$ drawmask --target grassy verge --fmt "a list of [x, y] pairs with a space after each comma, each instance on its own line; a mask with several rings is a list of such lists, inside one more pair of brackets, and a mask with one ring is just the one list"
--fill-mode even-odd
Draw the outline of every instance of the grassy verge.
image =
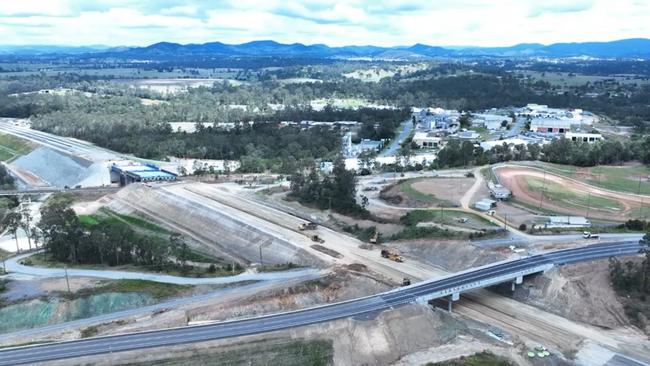
[[465, 218], [479, 222], [487, 226], [496, 226], [495, 224], [481, 216], [467, 212], [450, 209], [438, 209], [434, 210], [416, 210], [408, 213], [400, 218], [400, 222], [406, 225], [416, 225], [421, 222], [428, 222], [430, 221], [443, 224], [455, 225], [459, 225], [459, 220]]
[[190, 355], [173, 357], [165, 360], [131, 363], [130, 366], [151, 366], [155, 365], [170, 366], [210, 365], [229, 366], [241, 365], [256, 366], [276, 365], [291, 366], [301, 366], [305, 365], [316, 366], [333, 365], [333, 345], [331, 340], [275, 340], [273, 341], [262, 341], [219, 347], [211, 351], [200, 353], [196, 352]]
[[467, 218], [471, 217], [476, 220], [490, 224], [491, 227], [495, 225], [477, 215], [459, 211], [447, 210], [416, 210], [408, 213], [400, 218], [400, 222], [407, 227], [391, 237], [391, 240], [408, 240], [428, 238], [435, 239], [475, 239], [491, 237], [502, 235], [502, 232], [496, 229], [483, 229], [475, 232], [457, 231], [435, 226], [416, 226], [420, 223], [425, 222], [451, 223], [456, 224], [459, 218]]
[[504, 358], [495, 355], [488, 351], [484, 351], [470, 356], [465, 357], [461, 357], [457, 359], [434, 363], [427, 363], [426, 366], [495, 366], [514, 366], [514, 364]]
[[0, 161], [8, 161], [30, 152], [34, 149], [35, 145], [28, 141], [17, 137], [12, 135], [0, 133]]
[[293, 269], [302, 268], [302, 266], [300, 266], [291, 262], [287, 262], [289, 263], [270, 265], [266, 265], [258, 267], [258, 271], [261, 272], [275, 272], [289, 270]]
[[21, 264], [32, 266], [50, 268], [69, 268], [93, 270], [110, 270], [117, 271], [140, 272], [162, 273], [174, 276], [202, 278], [200, 277], [222, 277], [236, 275], [241, 273], [245, 270], [236, 263], [234, 272], [231, 264], [219, 265], [212, 265], [206, 268], [202, 268], [190, 266], [184, 271], [177, 267], [172, 268], [164, 267], [162, 271], [158, 270], [152, 266], [130, 264], [115, 266], [110, 266], [106, 264], [74, 264], [55, 261], [48, 257], [43, 253], [36, 253], [23, 260]]
[[147, 294], [158, 300], [160, 300], [175, 297], [192, 288], [192, 286], [186, 285], [180, 285], [156, 282], [144, 280], [133, 280], [128, 279], [124, 280], [120, 280], [112, 281], [104, 285], [92, 288], [87, 288], [81, 289], [72, 295], [72, 297], [77, 298], [89, 296], [96, 294], [113, 292], [118, 293], [142, 293]]

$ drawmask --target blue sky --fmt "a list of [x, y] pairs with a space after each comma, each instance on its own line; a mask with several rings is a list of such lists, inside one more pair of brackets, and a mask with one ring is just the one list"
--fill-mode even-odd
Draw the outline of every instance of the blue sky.
[[33, 44], [48, 45], [146, 45], [162, 41], [185, 43], [201, 43], [215, 41], [239, 43], [255, 40], [270, 39], [286, 43], [324, 43], [332, 46], [369, 44], [387, 46], [411, 44], [501, 46], [532, 42], [541, 43], [599, 41], [638, 37], [650, 37], [650, 0], [362, 0], [340, 1], [319, 0], [305, 1], [270, 0], [262, 1], [243, 0], [183, 1], [161, 0], [101, 0], [85, 1], [63, 0], [0, 0], [0, 44], [13, 45]]

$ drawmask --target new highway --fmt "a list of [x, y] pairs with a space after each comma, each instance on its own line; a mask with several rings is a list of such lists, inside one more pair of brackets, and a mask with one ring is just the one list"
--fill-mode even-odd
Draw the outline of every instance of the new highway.
[[535, 255], [511, 261], [501, 262], [401, 288], [368, 297], [295, 311], [222, 322], [199, 326], [185, 327], [86, 339], [4, 349], [0, 350], [0, 366], [34, 363], [62, 359], [163, 346], [168, 346], [262, 333], [319, 323], [358, 315], [374, 313], [414, 301], [419, 298], [446, 290], [462, 286], [469, 288], [489, 279], [507, 277], [514, 278], [524, 271], [547, 265], [561, 265], [597, 259], [638, 253], [642, 247], [637, 240], [620, 243], [605, 243]]

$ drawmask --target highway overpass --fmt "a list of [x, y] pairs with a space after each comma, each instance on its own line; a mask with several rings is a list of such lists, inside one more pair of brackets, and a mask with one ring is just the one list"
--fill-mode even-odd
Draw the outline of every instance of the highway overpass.
[[635, 240], [622, 243], [605, 243], [535, 255], [516, 260], [501, 262], [466, 271], [363, 298], [300, 310], [198, 326], [184, 327], [111, 336], [90, 338], [72, 341], [10, 348], [0, 350], [0, 366], [32, 363], [164, 346], [169, 346], [256, 334], [319, 323], [353, 316], [381, 311], [407, 303], [427, 301], [447, 296], [457, 297], [463, 292], [500, 283], [513, 281], [517, 282], [525, 275], [546, 270], [554, 266], [611, 257], [638, 253], [643, 247]]

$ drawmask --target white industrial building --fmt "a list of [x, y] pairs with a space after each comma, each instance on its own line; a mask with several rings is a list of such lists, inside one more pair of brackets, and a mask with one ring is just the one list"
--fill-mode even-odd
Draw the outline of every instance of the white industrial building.
[[585, 142], [592, 143], [603, 140], [603, 136], [601, 134], [595, 133], [584, 133], [572, 132], [568, 132], [565, 134], [565, 138], [569, 139], [569, 140], [578, 142], [579, 141]]
[[479, 210], [482, 211], [488, 211], [495, 207], [497, 203], [497, 201], [490, 199], [485, 198], [476, 202], [475, 201], [474, 207]]
[[413, 142], [419, 146], [417, 147], [428, 149], [432, 149], [430, 148], [436, 149], [442, 147], [442, 138], [438, 137], [432, 132], [424, 132], [420, 131], [415, 133], [412, 139]]

